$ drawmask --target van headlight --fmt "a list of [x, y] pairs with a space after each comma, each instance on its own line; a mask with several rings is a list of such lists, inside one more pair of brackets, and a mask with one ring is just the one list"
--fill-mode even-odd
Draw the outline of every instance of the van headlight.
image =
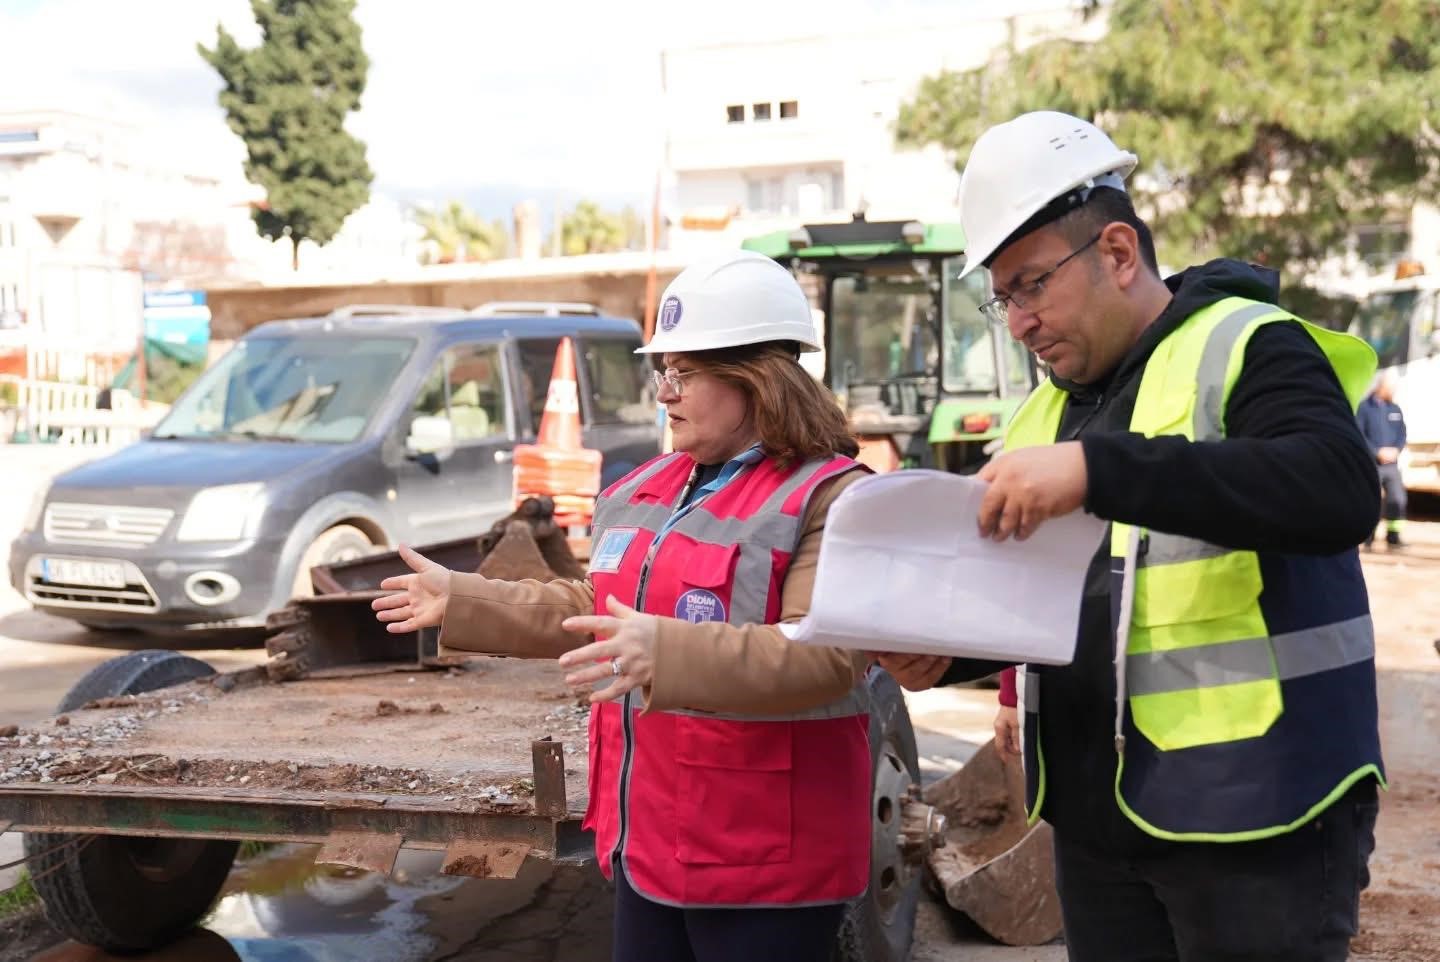
[[34, 532], [40, 525], [44, 509], [51, 486], [47, 484], [41, 488], [35, 493], [24, 517], [21, 528], [22, 533]]
[[191, 500], [176, 536], [178, 541], [197, 542], [216, 542], [241, 540], [253, 518], [256, 523], [264, 510], [263, 483], [245, 483], [219, 486], [202, 489]]

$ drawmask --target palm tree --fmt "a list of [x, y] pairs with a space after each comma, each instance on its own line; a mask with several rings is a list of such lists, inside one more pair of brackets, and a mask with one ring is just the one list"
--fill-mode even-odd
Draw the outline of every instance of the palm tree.
[[508, 234], [503, 223], [498, 221], [487, 223], [458, 200], [453, 200], [440, 209], [420, 208], [415, 211], [415, 219], [424, 231], [424, 239], [434, 247], [434, 260], [442, 263], [491, 260], [508, 256], [510, 247]]
[[604, 211], [594, 201], [580, 201], [571, 213], [563, 217], [561, 225], [561, 247], [564, 255], [573, 255], [623, 250], [627, 247], [630, 240], [623, 217]]

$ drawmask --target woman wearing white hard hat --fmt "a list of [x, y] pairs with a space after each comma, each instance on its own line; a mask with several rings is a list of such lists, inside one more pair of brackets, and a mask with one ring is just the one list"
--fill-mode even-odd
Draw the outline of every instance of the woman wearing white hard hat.
[[415, 572], [383, 583], [402, 592], [374, 603], [393, 632], [441, 624], [443, 645], [522, 657], [558, 657], [571, 684], [604, 683], [591, 697], [589, 828], [594, 829], [601, 870], [617, 884], [614, 955], [617, 962], [672, 960], [829, 960], [846, 901], [865, 892], [869, 874], [870, 759], [862, 660], [841, 651], [789, 644], [776, 625], [799, 620], [808, 609], [825, 517], [836, 495], [864, 471], [852, 458], [858, 448], [833, 397], [798, 365], [800, 353], [819, 349], [807, 298], [789, 272], [763, 255], [736, 251], [695, 264], [676, 277], [662, 296], [654, 339], [639, 352], [661, 359], [655, 380], [673, 432], [675, 452], [650, 461], [605, 491], [596, 507], [590, 572], [585, 582], [501, 582], [451, 571], [402, 549]]

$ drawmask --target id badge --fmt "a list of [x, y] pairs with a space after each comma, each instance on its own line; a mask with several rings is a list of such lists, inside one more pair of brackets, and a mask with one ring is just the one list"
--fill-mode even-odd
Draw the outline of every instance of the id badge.
[[589, 569], [591, 573], [617, 573], [627, 549], [639, 533], [639, 527], [614, 527], [606, 530], [597, 546], [593, 549]]

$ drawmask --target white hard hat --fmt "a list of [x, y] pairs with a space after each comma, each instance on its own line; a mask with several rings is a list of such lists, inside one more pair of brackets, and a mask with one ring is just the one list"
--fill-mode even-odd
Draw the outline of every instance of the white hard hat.
[[653, 339], [635, 353], [648, 354], [697, 352], [774, 341], [795, 341], [803, 352], [821, 350], [806, 296], [791, 273], [771, 258], [754, 251], [737, 250], [711, 256], [686, 268], [667, 286], [660, 302]]
[[1082, 201], [1091, 188], [1103, 186], [1124, 190], [1123, 182], [1139, 162], [1135, 154], [1120, 149], [1092, 123], [1054, 110], [1027, 113], [987, 129], [976, 141], [962, 176], [959, 197], [961, 221], [967, 245], [963, 277], [992, 258], [1016, 231], [1056, 200], [1083, 190], [1077, 201]]

